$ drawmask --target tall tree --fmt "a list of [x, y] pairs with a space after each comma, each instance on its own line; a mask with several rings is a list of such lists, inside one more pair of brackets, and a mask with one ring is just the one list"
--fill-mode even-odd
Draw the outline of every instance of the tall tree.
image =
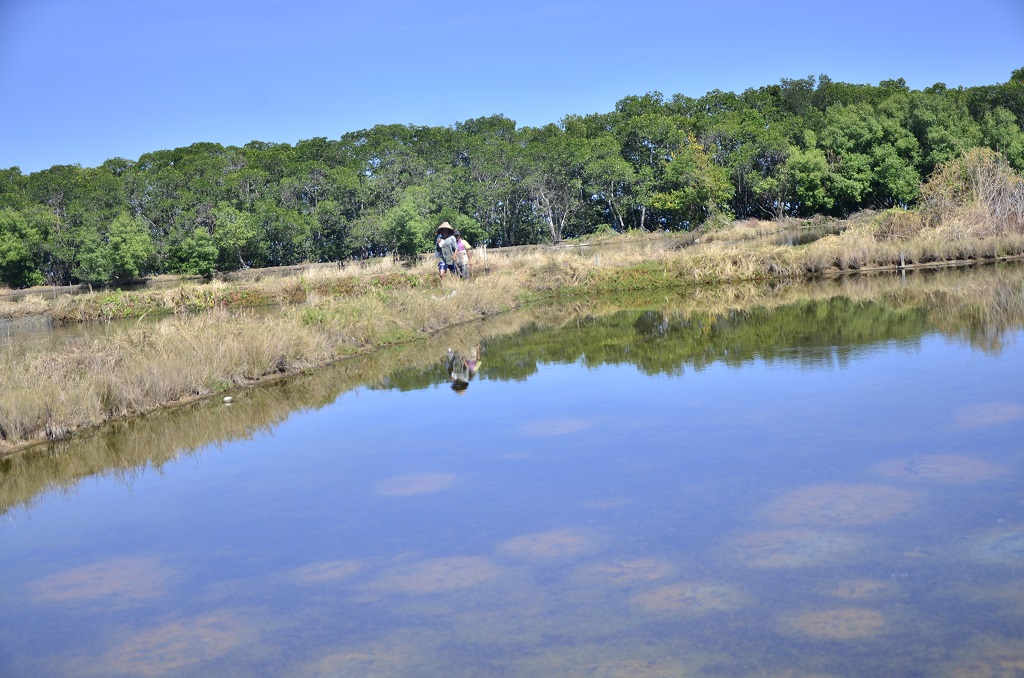
[[652, 204], [657, 208], [673, 216], [675, 221], [667, 225], [673, 228], [692, 230], [716, 214], [728, 214], [727, 204], [733, 193], [733, 187], [729, 180], [728, 170], [712, 162], [713, 149], [707, 149], [692, 135], [687, 137], [686, 142], [673, 154], [668, 162], [662, 189], [652, 197]]
[[149, 272], [155, 252], [148, 226], [143, 219], [123, 213], [115, 217], [103, 232], [89, 232], [84, 240], [76, 273], [81, 280], [92, 282], [127, 281], [137, 279], [142, 275]]
[[57, 217], [47, 209], [37, 206], [33, 206], [20, 211], [7, 207], [0, 208], [0, 283], [17, 288], [42, 284], [45, 280], [42, 271], [44, 259], [44, 249], [48, 236], [57, 222]]
[[527, 154], [532, 169], [525, 179], [540, 215], [548, 226], [552, 243], [560, 242], [571, 216], [583, 206], [583, 167], [587, 160], [584, 145], [578, 137], [571, 136], [554, 123], [541, 128], [527, 130], [528, 139]]

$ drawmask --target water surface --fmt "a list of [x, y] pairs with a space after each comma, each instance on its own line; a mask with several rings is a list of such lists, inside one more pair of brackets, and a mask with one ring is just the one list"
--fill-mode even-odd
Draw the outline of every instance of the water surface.
[[[462, 330], [418, 347], [240, 395], [233, 406], [211, 403], [117, 427], [101, 435], [3, 461], [2, 472], [0, 671], [3, 675], [662, 676], [1013, 676], [1024, 667], [1024, 442], [1019, 270], [989, 271], [871, 282], [827, 281], [793, 296], [764, 290], [752, 301], [681, 298], [535, 312], [499, 331]], [[479, 344], [481, 359], [467, 389], [452, 390], [446, 348], [462, 356]]]

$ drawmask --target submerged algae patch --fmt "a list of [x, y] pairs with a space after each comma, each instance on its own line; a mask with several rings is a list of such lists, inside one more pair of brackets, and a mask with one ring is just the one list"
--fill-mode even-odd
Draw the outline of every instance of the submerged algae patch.
[[775, 522], [790, 524], [863, 526], [885, 521], [909, 512], [914, 508], [918, 493], [900, 488], [873, 484], [847, 484], [831, 483], [812, 486], [787, 493], [769, 503], [762, 511], [763, 516]]
[[961, 428], [969, 428], [999, 425], [1024, 418], [1024, 403], [1010, 402], [991, 402], [976, 404], [962, 408], [955, 412], [955, 421]]
[[41, 600], [56, 601], [99, 599], [124, 602], [155, 598], [165, 595], [167, 584], [172, 575], [171, 571], [160, 563], [159, 559], [148, 557], [126, 557], [107, 560], [71, 569], [42, 578], [29, 584], [29, 589], [34, 597]]
[[817, 639], [840, 640], [849, 640], [873, 636], [882, 632], [886, 624], [885, 617], [877, 611], [859, 607], [840, 608], [799, 613], [783, 620], [782, 630], [812, 637]]
[[300, 675], [313, 676], [322, 676], [334, 678], [384, 678], [400, 675], [419, 655], [416, 646], [408, 642], [392, 640], [382, 640], [356, 648], [347, 649], [332, 653], [302, 667]]
[[448, 489], [456, 482], [457, 475], [441, 473], [420, 473], [397, 476], [383, 480], [376, 485], [375, 494], [385, 496], [409, 496], [432, 493]]
[[663, 586], [636, 594], [630, 599], [634, 604], [648, 611], [659, 613], [682, 612], [705, 612], [731, 610], [741, 607], [745, 601], [745, 595], [732, 585], [702, 582], [683, 582]]
[[754, 568], [792, 568], [813, 566], [837, 560], [858, 550], [862, 543], [861, 539], [851, 536], [822, 531], [803, 529], [788, 529], [753, 532], [734, 537], [727, 542], [725, 548], [731, 558]]
[[889, 597], [896, 591], [896, 585], [891, 581], [867, 578], [843, 580], [829, 592], [831, 596], [842, 599], [853, 600], [860, 600]]
[[673, 571], [673, 567], [671, 563], [663, 559], [651, 558], [635, 558], [631, 559], [622, 559], [601, 563], [584, 568], [579, 571], [580, 576], [598, 581], [604, 584], [619, 586], [629, 586], [637, 583], [661, 580], [671, 575]]
[[569, 529], [561, 529], [523, 535], [503, 541], [498, 546], [498, 552], [503, 555], [536, 560], [553, 560], [576, 556], [592, 549], [594, 545], [593, 539], [584, 533]]
[[954, 483], [966, 483], [979, 482], [1004, 475], [1009, 471], [1006, 467], [990, 463], [968, 455], [956, 454], [932, 454], [886, 461], [872, 467], [873, 471], [889, 479], [930, 481]]
[[1024, 527], [1015, 529], [999, 530], [988, 533], [974, 540], [969, 551], [974, 559], [987, 563], [1012, 565], [1016, 566], [1024, 564]]
[[333, 560], [313, 563], [294, 569], [290, 572], [291, 578], [298, 582], [308, 584], [323, 583], [348, 579], [365, 570], [366, 563], [356, 560]]
[[387, 572], [371, 584], [371, 588], [378, 591], [417, 594], [427, 594], [471, 587], [481, 584], [498, 576], [500, 570], [489, 558], [478, 556], [453, 556], [429, 559], [398, 567]]
[[102, 664], [122, 673], [146, 676], [155, 676], [179, 673], [184, 669], [216, 658], [226, 654], [241, 644], [249, 632], [239, 618], [229, 612], [215, 611], [188, 620], [172, 622], [138, 632], [130, 636], [103, 657]]

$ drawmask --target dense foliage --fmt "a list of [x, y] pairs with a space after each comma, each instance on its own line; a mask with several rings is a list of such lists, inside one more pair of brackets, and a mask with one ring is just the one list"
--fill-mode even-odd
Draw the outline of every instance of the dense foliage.
[[472, 243], [499, 246], [557, 241], [606, 229], [689, 230], [709, 221], [823, 214], [843, 217], [859, 209], [915, 205], [924, 179], [943, 163], [981, 145], [999, 152], [1018, 170], [1024, 168], [1024, 68], [1003, 85], [950, 89], [940, 83], [917, 92], [901, 79], [861, 86], [810, 77], [737, 93], [713, 91], [699, 98], [653, 94], [625, 97], [608, 113], [565, 117], [559, 124], [521, 128], [500, 114], [443, 127], [384, 125], [343, 135], [340, 139], [315, 138], [291, 144], [254, 141], [241, 147], [207, 143], [145, 154], [136, 161], [114, 158], [95, 168], [65, 165], [25, 175], [16, 167], [0, 171], [0, 282], [10, 286], [122, 280], [155, 273], [208, 274], [213, 271], [430, 251], [432, 229], [444, 219], [459, 227]]

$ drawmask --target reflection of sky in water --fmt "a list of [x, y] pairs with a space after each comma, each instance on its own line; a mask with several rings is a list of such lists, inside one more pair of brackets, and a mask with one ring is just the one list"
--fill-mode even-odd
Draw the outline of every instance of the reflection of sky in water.
[[[120, 669], [150, 675], [216, 674], [431, 675], [700, 675], [821, 674], [908, 675], [998, 670], [1024, 659], [1024, 645], [1014, 639], [1024, 619], [1024, 596], [1001, 595], [1018, 587], [1024, 504], [1016, 490], [1024, 457], [1024, 364], [1014, 341], [998, 356], [937, 336], [927, 336], [911, 347], [888, 343], [862, 348], [844, 362], [752, 361], [736, 368], [719, 363], [673, 376], [647, 377], [628, 365], [543, 364], [527, 381], [474, 380], [461, 398], [444, 385], [415, 391], [352, 391], [323, 409], [297, 413], [273, 432], [219, 447], [118, 484], [108, 479], [85, 480], [68, 496], [50, 495], [5, 517], [1, 530], [0, 665], [12, 675], [104, 675]], [[950, 483], [967, 457], [1000, 469]]]

